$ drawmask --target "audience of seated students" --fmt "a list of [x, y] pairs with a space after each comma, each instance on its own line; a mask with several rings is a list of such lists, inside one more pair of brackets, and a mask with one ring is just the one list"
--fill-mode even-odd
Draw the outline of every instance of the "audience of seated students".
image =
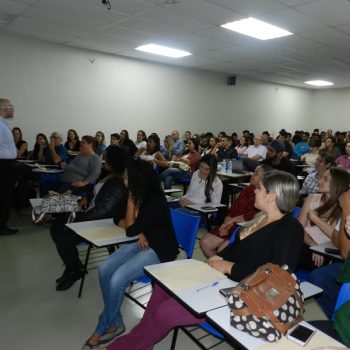
[[339, 148], [335, 146], [335, 144], [336, 140], [334, 136], [327, 136], [324, 142], [322, 149], [326, 150], [334, 159], [337, 159], [341, 154], [341, 152]]
[[203, 156], [207, 154], [211, 154], [216, 156], [217, 158], [217, 153], [219, 149], [219, 141], [216, 137], [212, 136], [209, 139], [209, 145], [202, 151], [201, 156]]
[[[331, 264], [325, 265], [310, 272], [308, 279], [310, 282], [322, 288], [323, 292], [315, 298], [328, 318], [331, 320], [334, 309], [341, 284], [337, 280], [337, 276], [340, 272], [342, 270], [343, 262], [334, 262]], [[339, 229], [332, 238], [332, 242], [340, 251], [341, 257], [349, 263], [350, 255], [350, 233], [349, 229], [350, 211], [350, 189], [339, 196], [338, 204], [341, 210], [341, 220]]]
[[68, 150], [66, 151], [79, 152], [80, 150], [80, 140], [76, 130], [72, 129], [69, 129], [67, 133], [67, 140], [64, 145], [64, 147]]
[[301, 156], [300, 160], [305, 163], [308, 167], [303, 169], [304, 172], [311, 173], [315, 168], [316, 164], [316, 160], [319, 154], [319, 148], [321, 145], [320, 139], [318, 137], [314, 137], [310, 140], [309, 145], [309, 151]]
[[288, 133], [283, 129], [279, 132], [278, 141], [282, 142], [284, 146], [284, 150], [282, 156], [290, 159], [293, 153], [293, 149], [290, 143], [287, 139], [288, 137]]
[[[120, 135], [117, 133], [112, 133], [110, 136], [110, 146], [119, 146], [120, 140]], [[108, 145], [107, 149], [109, 147]]]
[[225, 131], [220, 131], [217, 136], [217, 137], [219, 140], [220, 143], [222, 138], [222, 137], [227, 136]]
[[295, 147], [293, 150], [293, 152], [294, 156], [298, 159], [301, 159], [305, 154], [309, 154], [311, 146], [310, 143], [309, 137], [309, 133], [307, 132], [302, 132], [301, 135], [300, 141], [296, 142]]
[[58, 165], [63, 162], [67, 162], [68, 158], [67, 149], [63, 146], [62, 141], [62, 136], [61, 134], [57, 132], [53, 132], [50, 137], [50, 141], [48, 145], [48, 150], [45, 154], [45, 163], [48, 164], [54, 164]]
[[184, 139], [182, 140], [184, 140], [184, 144], [187, 145], [189, 139], [190, 140], [192, 138], [192, 134], [191, 131], [185, 131], [184, 135]]
[[129, 138], [129, 134], [127, 130], [121, 130], [120, 135], [120, 147], [124, 149], [129, 155], [131, 157], [135, 156], [134, 155], [138, 150], [136, 146], [133, 141]]
[[239, 141], [239, 143], [235, 148], [239, 157], [243, 157], [245, 152], [247, 151], [248, 147], [248, 140], [243, 136], [242, 136]]
[[184, 151], [184, 142], [181, 138], [180, 140], [179, 131], [177, 130], [173, 130], [171, 134], [172, 137], [174, 142], [173, 145], [173, 151], [172, 149], [173, 155], [177, 156], [181, 155]]
[[237, 158], [237, 154], [238, 155], [236, 150], [232, 144], [232, 141], [230, 137], [228, 136], [223, 136], [221, 139], [220, 145], [218, 150], [217, 153], [217, 157], [219, 162], [223, 161], [225, 159], [233, 159]]
[[[164, 189], [170, 189], [173, 182], [178, 181], [190, 180], [194, 171], [197, 169], [197, 163], [200, 158], [200, 154], [198, 152], [198, 141], [193, 138], [188, 141], [187, 150], [182, 154], [178, 156], [173, 155], [172, 160], [168, 163], [169, 168], [163, 171], [160, 175], [160, 179], [164, 184]], [[184, 162], [184, 166], [180, 164]], [[188, 170], [185, 169], [188, 168]]]
[[345, 149], [346, 145], [346, 133], [344, 132], [336, 132], [335, 136], [336, 138], [336, 140], [335, 147], [339, 148], [339, 149], [341, 152], [341, 154], [345, 154], [346, 153]]
[[49, 152], [48, 147], [49, 142], [45, 134], [41, 133], [40, 133], [36, 135], [36, 140], [33, 151], [29, 153], [29, 159], [31, 159], [39, 162], [40, 163], [45, 163], [46, 159], [46, 153]]
[[348, 142], [346, 143], [345, 152], [347, 154], [339, 156], [336, 160], [336, 162], [337, 166], [342, 167], [346, 169], [350, 170], [350, 142]]
[[137, 153], [136, 151], [135, 157], [138, 157], [151, 163], [154, 168], [158, 167], [161, 168], [166, 168], [168, 167], [168, 163], [160, 151], [160, 141], [159, 137], [155, 134], [151, 134], [147, 139], [147, 148], [145, 149], [140, 149]]
[[103, 132], [101, 131], [97, 131], [95, 135], [95, 137], [97, 144], [95, 152], [100, 158], [101, 159], [103, 159], [106, 149], [107, 146], [105, 144], [105, 136]]
[[147, 145], [147, 137], [145, 131], [141, 130], [138, 130], [137, 133], [136, 138], [135, 145], [139, 151], [141, 149], [146, 149]]
[[212, 136], [211, 133], [203, 133], [200, 135], [199, 142], [199, 153], [202, 154], [204, 150], [211, 146], [209, 146], [210, 137]]
[[217, 176], [217, 159], [215, 155], [208, 154], [200, 158], [198, 165], [198, 169], [193, 173], [190, 184], [188, 190], [184, 196], [179, 199], [179, 205], [184, 208], [187, 205], [194, 204], [211, 205], [220, 204], [222, 194], [222, 190], [223, 186], [221, 180]]
[[65, 171], [60, 178], [60, 182], [54, 187], [61, 193], [66, 192], [68, 189], [74, 193], [78, 193], [82, 191], [89, 190], [93, 184], [98, 178], [101, 172], [101, 161], [99, 157], [95, 152], [96, 140], [93, 136], [86, 135], [82, 137], [80, 144], [80, 152], [69, 164], [65, 163], [61, 163], [61, 168]]
[[[93, 190], [88, 195], [83, 197], [80, 203], [81, 208], [87, 211], [82, 211], [78, 213], [74, 221], [77, 222], [104, 219], [113, 217], [118, 210], [122, 210], [122, 206], [125, 202], [124, 200], [127, 193], [122, 178], [128, 156], [125, 151], [118, 147], [111, 147], [106, 152], [106, 160], [104, 167], [109, 175], [95, 185]], [[65, 226], [66, 221], [66, 217], [56, 217], [52, 223], [50, 228], [51, 236], [56, 246], [57, 251], [65, 267], [63, 274], [56, 281], [56, 290], [63, 291], [68, 289], [78, 280], [82, 277], [83, 272], [81, 263], [76, 245], [82, 241], [81, 237]]]
[[[264, 175], [256, 191], [255, 205], [261, 212], [249, 227], [241, 230], [237, 236], [236, 240], [219, 253], [208, 260], [208, 264], [217, 270], [227, 275], [235, 281], [239, 281], [253, 272], [264, 263], [270, 262], [280, 265], [288, 264], [290, 271], [294, 271], [297, 265], [303, 242], [303, 230], [299, 222], [290, 215], [298, 198], [299, 185], [295, 177], [287, 173], [278, 171], [271, 171]], [[158, 342], [174, 327], [192, 325], [206, 322], [205, 318], [197, 318], [158, 284], [155, 284], [151, 298], [141, 321], [130, 333], [117, 339], [106, 348], [110, 350], [129, 349], [138, 350], [151, 349]]]
[[291, 160], [286, 157], [283, 156], [285, 144], [278, 140], [274, 140], [268, 145], [267, 150], [267, 154], [266, 159], [261, 162], [261, 164], [266, 164], [277, 170], [285, 171], [294, 175], [296, 175], [297, 171], [296, 167], [294, 165], [291, 161]]
[[172, 159], [173, 153], [173, 147], [174, 141], [171, 135], [166, 135], [163, 142], [164, 142], [164, 146], [160, 146], [160, 150], [166, 160], [169, 161]]
[[311, 270], [329, 262], [329, 260], [318, 254], [312, 252], [308, 247], [311, 246], [328, 242], [332, 240], [332, 236], [338, 234], [336, 227], [341, 215], [341, 211], [338, 202], [340, 195], [349, 189], [350, 181], [350, 173], [343, 169], [335, 167], [330, 167], [319, 181], [319, 193], [315, 194], [310, 194], [305, 200], [299, 218], [300, 223], [303, 225], [305, 231], [303, 253], [299, 265], [302, 269]]
[[[169, 208], [158, 178], [152, 166], [148, 162], [138, 159], [133, 159], [128, 164], [124, 174], [124, 183], [128, 190], [128, 197], [124, 210], [117, 211], [114, 220], [117, 225], [126, 229], [126, 236], [138, 238], [137, 242], [124, 245], [103, 262], [98, 271], [101, 290], [103, 295], [104, 307], [99, 319], [96, 329], [83, 346], [83, 350], [90, 350], [109, 342], [118, 335], [125, 331], [122, 315], [120, 310], [124, 297], [124, 293], [128, 284], [138, 278], [144, 276], [144, 266], [174, 260], [178, 253], [178, 246], [171, 220]], [[127, 347], [128, 350], [134, 347]]]
[[335, 166], [335, 162], [333, 157], [323, 150], [320, 150], [318, 155], [316, 159], [315, 169], [306, 177], [303, 183], [302, 188], [300, 192], [303, 195], [305, 195], [318, 192], [318, 182], [324, 175], [324, 174], [330, 167]]
[[21, 129], [18, 127], [14, 127], [12, 130], [12, 132], [13, 136], [17, 151], [17, 158], [26, 158], [28, 155], [28, 147], [27, 142], [23, 140], [23, 137]]
[[258, 161], [260, 161], [266, 158], [267, 148], [263, 145], [262, 144], [262, 137], [260, 136], [256, 136], [254, 140], [254, 144], [249, 146], [244, 154], [244, 157], [250, 159]]
[[255, 190], [262, 178], [263, 174], [272, 169], [270, 166], [263, 164], [257, 166], [250, 180], [250, 185], [243, 189], [231, 206], [222, 224], [206, 234], [200, 239], [200, 247], [207, 258], [209, 258], [214, 255], [225, 247], [233, 232], [237, 227], [237, 223], [245, 222], [251, 220], [257, 212], [257, 210], [254, 206], [255, 198]]
[[[271, 134], [267, 131], [263, 131], [262, 134], [262, 145], [267, 146], [269, 144], [270, 144], [273, 139], [270, 135]], [[248, 139], [247, 141], [249, 142]]]

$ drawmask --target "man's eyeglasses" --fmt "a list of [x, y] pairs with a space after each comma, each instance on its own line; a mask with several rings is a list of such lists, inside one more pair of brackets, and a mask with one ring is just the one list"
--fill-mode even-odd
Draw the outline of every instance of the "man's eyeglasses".
[[12, 105], [2, 105], [1, 104], [0, 109], [9, 109], [13, 110], [16, 108]]

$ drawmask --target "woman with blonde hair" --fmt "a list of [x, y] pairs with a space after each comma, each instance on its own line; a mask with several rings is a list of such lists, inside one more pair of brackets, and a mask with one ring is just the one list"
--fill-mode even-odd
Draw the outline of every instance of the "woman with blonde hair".
[[170, 161], [173, 155], [172, 151], [173, 149], [174, 140], [171, 135], [166, 135], [164, 139], [164, 146], [161, 146], [160, 150], [164, 157], [167, 161]]

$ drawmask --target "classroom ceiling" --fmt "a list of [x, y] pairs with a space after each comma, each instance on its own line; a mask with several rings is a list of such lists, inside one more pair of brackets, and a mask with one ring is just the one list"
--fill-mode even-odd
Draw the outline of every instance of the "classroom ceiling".
[[[0, 31], [12, 34], [61, 44], [147, 60], [219, 72], [294, 86], [307, 87], [303, 82], [307, 80], [322, 79], [334, 82], [336, 87], [350, 87], [350, 0], [174, 0], [110, 0], [111, 10], [107, 10], [100, 0], [0, 0]], [[262, 41], [223, 29], [220, 25], [230, 21], [245, 18], [249, 16], [274, 24], [294, 33], [294, 35], [278, 39]], [[174, 47], [189, 51], [194, 55], [175, 60], [137, 51], [133, 48], [147, 43], [155, 43]]]

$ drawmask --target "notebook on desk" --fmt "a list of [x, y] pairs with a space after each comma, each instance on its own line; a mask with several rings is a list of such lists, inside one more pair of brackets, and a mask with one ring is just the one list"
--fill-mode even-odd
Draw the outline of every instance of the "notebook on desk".
[[204, 262], [192, 259], [185, 259], [187, 260], [180, 261], [174, 264], [162, 264], [154, 265], [149, 271], [154, 277], [168, 288], [174, 291], [179, 291], [191, 288], [205, 285], [225, 279], [228, 277], [214, 269]]

